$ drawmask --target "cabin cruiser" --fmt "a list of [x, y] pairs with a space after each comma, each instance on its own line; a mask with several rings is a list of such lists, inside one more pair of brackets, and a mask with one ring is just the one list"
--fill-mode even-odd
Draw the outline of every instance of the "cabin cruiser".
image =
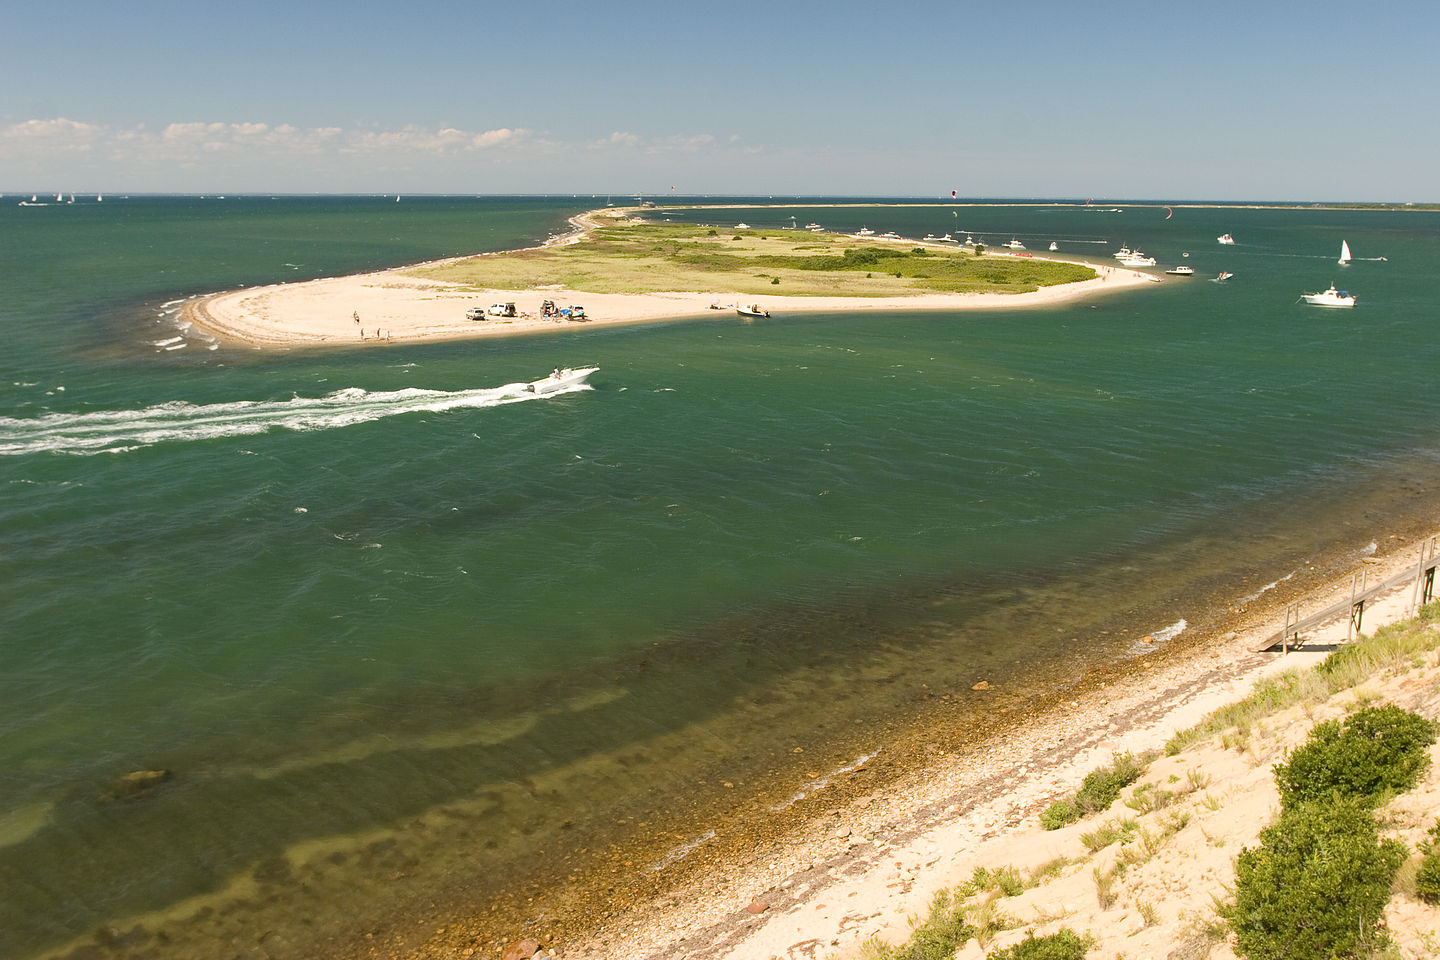
[[1332, 284], [1328, 289], [1319, 293], [1309, 294], [1302, 294], [1301, 298], [1308, 304], [1330, 307], [1353, 307], [1356, 303], [1356, 297], [1347, 291], [1340, 291]]
[[1134, 252], [1125, 244], [1120, 250], [1113, 254], [1114, 258], [1122, 260], [1133, 255]]
[[1122, 258], [1120, 261], [1122, 265], [1133, 267], [1140, 266], [1153, 266], [1157, 264], [1155, 258], [1147, 256], [1140, 251], [1136, 250], [1131, 252], [1129, 256]]
[[1194, 269], [1188, 266], [1178, 266], [1166, 271], [1167, 275], [1182, 276], [1189, 277], [1195, 274]]
[[1012, 249], [1021, 250], [1025, 249], [1024, 245], [1017, 238], [1012, 238], [1012, 240], [1003, 244], [1003, 246]]

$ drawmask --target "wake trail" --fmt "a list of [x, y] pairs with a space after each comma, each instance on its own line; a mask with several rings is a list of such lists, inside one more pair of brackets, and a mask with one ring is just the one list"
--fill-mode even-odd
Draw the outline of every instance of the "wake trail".
[[19, 455], [45, 452], [78, 455], [127, 452], [165, 442], [185, 442], [263, 434], [277, 429], [304, 432], [331, 430], [405, 414], [500, 406], [593, 389], [587, 383], [543, 394], [527, 392], [521, 382], [499, 387], [457, 391], [443, 391], [418, 388], [372, 392], [354, 386], [317, 398], [295, 396], [289, 400], [239, 401], [198, 405], [177, 401], [133, 409], [46, 414], [33, 418], [0, 417], [0, 455]]

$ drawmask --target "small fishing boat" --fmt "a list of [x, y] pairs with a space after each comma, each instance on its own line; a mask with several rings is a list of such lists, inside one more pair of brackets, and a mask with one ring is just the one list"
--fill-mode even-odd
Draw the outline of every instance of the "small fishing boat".
[[1017, 239], [1012, 237], [1012, 240], [1002, 245], [1008, 248], [1018, 250], [1022, 250], [1026, 247]]
[[901, 236], [894, 232], [887, 232], [880, 235], [882, 239], [886, 239], [899, 240], [903, 239]]
[[539, 395], [551, 393], [583, 384], [589, 376], [598, 370], [598, 365], [578, 368], [557, 368], [547, 377], [523, 385], [523, 391]]
[[875, 232], [867, 227], [862, 226], [856, 235], [862, 237], [873, 236]]
[[1188, 266], [1177, 266], [1165, 272], [1169, 275], [1189, 277], [1195, 274], [1194, 269]]
[[763, 309], [757, 304], [750, 304], [748, 305], [737, 305], [736, 310], [738, 316], [750, 319], [764, 318], [768, 318], [770, 315], [768, 311]]
[[1223, 245], [1233, 245], [1235, 242], [1231, 234], [1227, 233], [1217, 237], [1217, 242]]
[[1234, 276], [1233, 273], [1223, 271], [1214, 278], [1213, 278], [1212, 282], [1224, 282]]
[[1057, 242], [1053, 241], [1049, 245], [1049, 251], [1054, 252], [1059, 250]]
[[1341, 265], [1349, 265], [1351, 258], [1350, 248], [1348, 246], [1348, 242], [1342, 240], [1342, 244], [1340, 256], [1338, 262]]
[[1332, 284], [1327, 290], [1312, 294], [1302, 294], [1301, 298], [1308, 304], [1329, 307], [1353, 307], [1356, 303], [1356, 297], [1347, 291], [1340, 291]]
[[823, 229], [821, 225], [814, 222], [805, 224], [805, 229], [814, 232], [820, 231]]

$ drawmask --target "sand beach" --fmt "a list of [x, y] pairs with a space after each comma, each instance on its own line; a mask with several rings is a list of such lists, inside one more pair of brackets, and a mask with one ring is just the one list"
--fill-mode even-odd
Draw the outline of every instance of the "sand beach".
[[[1271, 767], [1305, 739], [1313, 725], [1371, 703], [1392, 703], [1440, 721], [1440, 654], [1433, 653], [1320, 704], [1291, 707], [1264, 720], [1257, 734], [1236, 745], [1218, 737], [1154, 761], [1140, 781], [1179, 796], [1165, 811], [1121, 806], [1057, 831], [1044, 831], [1038, 817], [1051, 802], [1073, 793], [1085, 775], [1123, 753], [1162, 752], [1168, 738], [1252, 693], [1257, 683], [1282, 671], [1306, 671], [1348, 640], [1350, 627], [1345, 615], [1303, 634], [1304, 644], [1288, 652], [1253, 650], [1281, 627], [1272, 611], [1235, 611], [1235, 629], [1217, 645], [1143, 662], [1126, 676], [1071, 692], [1012, 734], [977, 751], [938, 756], [883, 791], [861, 796], [842, 808], [825, 809], [781, 844], [759, 846], [727, 862], [713, 864], [690, 883], [652, 902], [625, 910], [574, 942], [517, 939], [506, 951], [494, 943], [466, 947], [454, 927], [439, 934], [413, 956], [545, 956], [592, 960], [626, 957], [648, 960], [847, 960], [864, 956], [864, 942], [905, 943], [914, 921], [926, 918], [937, 891], [957, 888], [981, 869], [1046, 875], [1022, 894], [997, 903], [1011, 925], [982, 944], [973, 939], [955, 954], [961, 960], [980, 960], [992, 950], [1067, 927], [1097, 940], [1088, 956], [1235, 958], [1231, 943], [1203, 932], [1234, 880], [1234, 859], [1280, 811]], [[1392, 898], [1385, 920], [1402, 958], [1430, 957], [1440, 926], [1436, 910], [1402, 894]], [[1090, 853], [1080, 837], [1109, 820], [1133, 819], [1154, 853], [1122, 872], [1102, 903], [1094, 877], [1128, 855], [1118, 843]], [[1421, 785], [1389, 806], [1390, 831], [1414, 849], [1440, 808], [1440, 762], [1434, 762]], [[1418, 592], [1408, 580], [1365, 608], [1364, 633], [1412, 616]], [[1365, 564], [1371, 583], [1414, 568], [1418, 548], [1412, 543]], [[1305, 600], [1311, 610], [1345, 599], [1349, 578]]]
[[[777, 317], [790, 313], [851, 313], [856, 311], [1010, 309], [1051, 305], [1154, 282], [1159, 278], [1135, 270], [1100, 264], [1095, 279], [1047, 287], [1028, 293], [926, 294], [893, 297], [755, 296], [723, 291], [604, 294], [552, 285], [526, 289], [474, 289], [412, 276], [410, 272], [429, 263], [403, 268], [230, 291], [195, 299], [184, 306], [184, 319], [223, 341], [263, 348], [405, 343], [538, 334], [706, 317], [735, 319], [735, 305], [757, 303]], [[467, 309], [498, 303], [515, 303], [519, 317], [467, 320]], [[588, 319], [582, 322], [540, 316], [543, 300], [553, 300], [558, 306], [582, 305]], [[577, 242], [597, 223], [593, 214], [573, 218], [575, 230], [550, 242], [557, 245]], [[1009, 252], [986, 252], [987, 257], [1010, 257]], [[888, 242], [867, 237], [867, 244]]]

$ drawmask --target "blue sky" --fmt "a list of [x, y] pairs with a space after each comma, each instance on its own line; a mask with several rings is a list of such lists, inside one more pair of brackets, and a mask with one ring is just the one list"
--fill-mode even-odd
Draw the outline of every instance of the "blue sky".
[[851, 2], [440, 2], [65, 2], [0, 1], [7, 47], [0, 61], [0, 191], [21, 192], [645, 193], [870, 195], [1162, 199], [1440, 201], [1440, 58], [1434, 54], [1440, 7], [1422, 2], [1070, 3]]

